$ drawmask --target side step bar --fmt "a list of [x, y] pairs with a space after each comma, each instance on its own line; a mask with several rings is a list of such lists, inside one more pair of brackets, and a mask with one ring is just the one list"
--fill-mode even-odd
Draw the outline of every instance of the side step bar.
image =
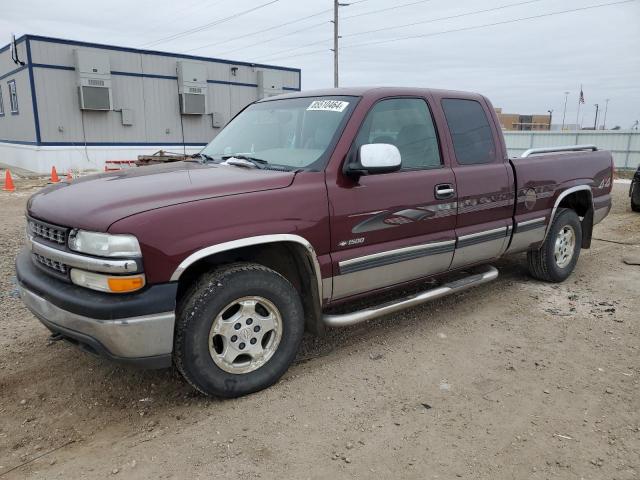
[[484, 271], [413, 295], [377, 306], [345, 314], [336, 315], [324, 314], [322, 318], [324, 324], [329, 327], [343, 327], [352, 325], [375, 318], [393, 313], [439, 298], [462, 291], [475, 286], [490, 282], [498, 277], [498, 270], [492, 266], [488, 266]]

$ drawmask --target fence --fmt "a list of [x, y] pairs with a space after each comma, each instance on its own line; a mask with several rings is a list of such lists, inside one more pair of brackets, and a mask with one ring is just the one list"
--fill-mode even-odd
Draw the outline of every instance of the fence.
[[532, 148], [561, 146], [583, 144], [591, 144], [596, 145], [598, 149], [611, 151], [617, 168], [635, 170], [640, 164], [640, 131], [629, 132], [603, 131], [554, 132], [554, 131], [539, 132], [526, 131], [522, 132], [506, 131], [504, 133], [509, 156], [518, 156], [526, 150]]

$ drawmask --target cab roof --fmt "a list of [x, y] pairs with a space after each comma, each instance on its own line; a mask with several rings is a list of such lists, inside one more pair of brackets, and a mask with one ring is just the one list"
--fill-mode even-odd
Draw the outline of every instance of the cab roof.
[[389, 87], [363, 86], [361, 87], [350, 87], [307, 90], [270, 97], [260, 100], [261, 102], [276, 99], [295, 98], [319, 96], [356, 96], [366, 98], [381, 98], [391, 96], [408, 96], [415, 95], [424, 96], [432, 94], [438, 96], [444, 97], [449, 96], [475, 99], [484, 98], [478, 93], [450, 90], [423, 88], [405, 87]]

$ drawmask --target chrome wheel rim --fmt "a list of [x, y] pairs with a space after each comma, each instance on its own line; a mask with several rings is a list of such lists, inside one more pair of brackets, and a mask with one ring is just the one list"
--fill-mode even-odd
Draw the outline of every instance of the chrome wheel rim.
[[554, 254], [556, 265], [561, 268], [566, 267], [571, 262], [575, 249], [576, 235], [573, 227], [569, 225], [565, 225], [558, 233], [555, 241]]
[[235, 374], [245, 374], [256, 370], [269, 361], [278, 348], [282, 335], [282, 321], [280, 313], [273, 303], [263, 297], [257, 296], [246, 296], [229, 303], [215, 318], [211, 327], [209, 337], [209, 352], [215, 364], [224, 371]]

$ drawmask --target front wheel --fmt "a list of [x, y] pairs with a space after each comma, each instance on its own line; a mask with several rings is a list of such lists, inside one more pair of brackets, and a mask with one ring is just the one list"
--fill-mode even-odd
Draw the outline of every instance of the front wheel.
[[557, 283], [563, 281], [571, 274], [575, 267], [580, 253], [582, 240], [582, 233], [580, 220], [576, 212], [570, 209], [559, 209], [552, 223], [545, 240], [538, 250], [532, 250], [527, 253], [528, 264], [531, 275], [540, 280]]
[[202, 276], [185, 296], [178, 310], [174, 348], [174, 362], [186, 380], [195, 388], [204, 394], [229, 398], [245, 395], [268, 387], [276, 382], [285, 372], [295, 357], [304, 332], [304, 319], [302, 305], [297, 291], [289, 281], [276, 272], [261, 265], [244, 263], [226, 266]]

